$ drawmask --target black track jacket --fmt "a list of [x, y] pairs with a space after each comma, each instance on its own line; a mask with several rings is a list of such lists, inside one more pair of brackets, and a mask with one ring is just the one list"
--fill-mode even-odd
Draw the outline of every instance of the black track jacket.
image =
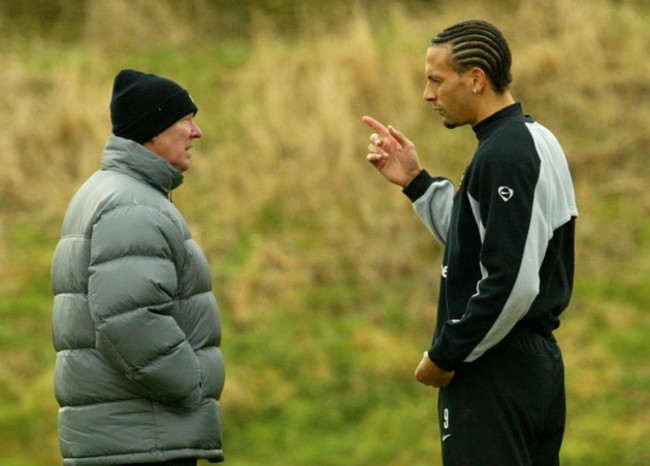
[[557, 140], [550, 131], [523, 114], [520, 104], [516, 103], [501, 110], [482, 121], [473, 128], [480, 144], [455, 193], [453, 184], [449, 179], [431, 176], [424, 170], [404, 189], [418, 216], [445, 248], [438, 308], [437, 323], [428, 357], [444, 370], [455, 370], [461, 363], [474, 361], [504, 338], [515, 327], [529, 326], [548, 336], [559, 324], [559, 315], [568, 305], [572, 291], [574, 267], [574, 224], [578, 215], [572, 181], [565, 156]]

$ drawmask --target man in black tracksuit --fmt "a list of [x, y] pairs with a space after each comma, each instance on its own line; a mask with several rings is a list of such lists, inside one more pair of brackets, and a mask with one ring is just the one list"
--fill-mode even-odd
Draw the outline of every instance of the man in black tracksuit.
[[572, 290], [574, 266], [574, 224], [578, 214], [571, 177], [562, 148], [551, 132], [525, 115], [509, 93], [511, 55], [505, 39], [492, 24], [477, 20], [460, 23], [436, 35], [427, 52], [425, 100], [432, 102], [448, 129], [470, 123], [480, 143], [460, 183], [456, 188], [448, 178], [430, 176], [420, 165], [413, 143], [392, 127], [387, 127], [367, 116], [363, 120], [378, 132], [371, 136], [368, 159], [390, 181], [403, 187], [418, 216], [445, 248], [436, 326], [432, 343], [415, 372], [419, 382], [440, 388], [438, 409], [444, 465], [558, 465], [565, 420], [564, 372], [561, 353], [551, 332], [559, 326], [559, 315], [568, 305]]

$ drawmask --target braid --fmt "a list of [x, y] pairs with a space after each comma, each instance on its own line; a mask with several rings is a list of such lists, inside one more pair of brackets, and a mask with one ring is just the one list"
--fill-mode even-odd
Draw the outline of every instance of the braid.
[[444, 30], [431, 40], [430, 46], [449, 44], [451, 48], [452, 68], [458, 72], [462, 72], [474, 66], [481, 68], [488, 76], [497, 93], [502, 93], [506, 90], [512, 79], [510, 72], [511, 62], [511, 54], [507, 43], [501, 32], [494, 26], [487, 22], [479, 20], [470, 20], [459, 23]]

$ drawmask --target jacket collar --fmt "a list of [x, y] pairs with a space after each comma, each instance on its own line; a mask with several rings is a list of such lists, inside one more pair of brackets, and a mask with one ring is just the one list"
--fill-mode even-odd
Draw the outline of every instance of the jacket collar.
[[519, 118], [523, 120], [524, 117], [521, 104], [517, 102], [506, 107], [486, 118], [473, 127], [473, 131], [474, 131], [478, 140], [481, 141], [488, 137], [497, 128], [504, 122], [513, 118]]
[[140, 180], [158, 189], [166, 195], [174, 189], [181, 185], [183, 181], [183, 175], [168, 162], [142, 145], [134, 141], [116, 136], [109, 136], [102, 157], [101, 169], [121, 172]]

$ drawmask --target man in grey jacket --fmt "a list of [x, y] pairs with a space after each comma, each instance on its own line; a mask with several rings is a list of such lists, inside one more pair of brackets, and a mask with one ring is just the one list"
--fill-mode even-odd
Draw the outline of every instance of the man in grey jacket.
[[220, 348], [221, 335], [219, 314], [206, 258], [190, 234], [188, 225], [170, 200], [170, 192], [184, 181], [182, 173], [189, 168], [193, 141], [203, 135], [194, 118], [198, 109], [187, 91], [172, 80], [126, 68], [116, 75], [110, 107], [114, 135], [108, 139], [102, 158], [101, 169], [92, 175], [74, 196], [65, 215], [61, 237], [54, 254], [51, 277], [54, 294], [53, 339], [57, 355], [55, 367], [55, 391], [59, 406], [59, 437], [65, 466], [106, 465], [151, 465], [184, 466], [195, 465], [200, 457], [215, 462], [223, 461], [219, 401], [225, 379], [224, 364]]

